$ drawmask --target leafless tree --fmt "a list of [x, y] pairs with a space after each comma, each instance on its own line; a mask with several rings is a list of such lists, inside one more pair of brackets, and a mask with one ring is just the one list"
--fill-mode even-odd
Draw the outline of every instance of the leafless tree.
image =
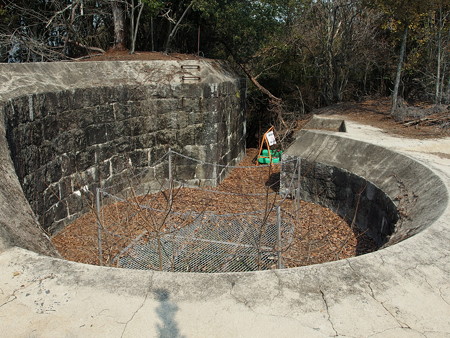
[[[132, 0], [131, 5], [131, 11], [130, 15], [131, 25], [131, 43], [130, 54], [133, 54], [135, 52], [136, 42], [140, 21], [141, 16], [144, 8], [144, 3], [140, 0]], [[137, 13], [137, 18], [136, 15], [136, 11]]]
[[168, 53], [169, 51], [172, 40], [175, 36], [177, 33], [180, 26], [180, 25], [185, 17], [191, 9], [194, 3], [194, 0], [192, 0], [187, 7], [186, 7], [181, 15], [178, 20], [175, 18], [170, 16], [170, 10], [166, 12], [165, 17], [169, 20], [171, 29], [169, 34], [168, 35], [166, 40], [164, 49], [165, 53]]
[[114, 44], [113, 48], [117, 50], [126, 50], [126, 20], [125, 13], [126, 15], [125, 8], [125, 2], [121, 0], [111, 0], [111, 5], [113, 17], [114, 29]]
[[76, 57], [82, 54], [103, 52], [108, 33], [105, 20], [110, 14], [105, 11], [105, 6], [97, 5], [90, 0], [75, 0], [69, 3], [61, 0], [42, 2], [36, 1], [26, 4], [22, 1], [7, 1], [4, 7], [5, 17], [9, 19], [8, 25], [0, 23], [0, 42], [2, 49], [9, 52], [10, 62], [45, 61], [50, 61]]

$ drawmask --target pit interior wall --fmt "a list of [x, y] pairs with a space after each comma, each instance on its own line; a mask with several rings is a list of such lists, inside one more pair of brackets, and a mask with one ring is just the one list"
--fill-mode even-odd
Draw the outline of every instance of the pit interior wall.
[[[446, 188], [439, 176], [425, 166], [407, 156], [376, 145], [346, 138], [334, 133], [306, 130], [302, 130], [295, 141], [284, 154], [283, 161], [299, 159], [302, 163], [301, 179], [304, 183], [301, 189], [303, 198], [321, 203], [347, 219], [349, 223], [353, 222], [363, 230], [367, 230], [369, 235], [381, 245], [389, 246], [413, 236], [426, 228], [436, 220], [444, 211], [449, 198]], [[290, 194], [289, 183], [292, 177], [298, 175], [290, 165], [283, 165], [281, 176], [281, 191]]]
[[351, 227], [357, 227], [376, 241], [378, 246], [382, 246], [393, 232], [398, 218], [397, 208], [393, 201], [383, 191], [367, 180], [343, 169], [308, 160], [304, 158], [294, 157], [288, 155], [283, 158], [284, 162], [282, 168], [282, 182], [281, 192], [292, 197], [298, 196], [303, 200], [323, 205], [332, 210], [344, 218]]
[[[7, 140], [16, 172], [26, 197], [43, 227], [51, 233], [55, 233], [90, 209], [92, 194], [96, 187], [115, 186], [109, 191], [117, 193], [126, 187], [130, 173], [136, 174], [146, 169], [161, 157], [169, 148], [195, 158], [224, 165], [232, 165], [241, 159], [245, 151], [245, 121], [244, 110], [245, 82], [237, 80], [218, 83], [182, 83], [178, 85], [154, 85], [144, 86], [128, 85], [104, 86], [25, 95], [11, 99], [2, 106], [5, 118]], [[193, 183], [216, 184], [227, 172], [222, 172], [216, 177], [202, 170], [201, 166], [185, 166], [179, 161], [175, 169], [178, 177]], [[161, 167], [157, 175], [164, 176], [165, 168]]]

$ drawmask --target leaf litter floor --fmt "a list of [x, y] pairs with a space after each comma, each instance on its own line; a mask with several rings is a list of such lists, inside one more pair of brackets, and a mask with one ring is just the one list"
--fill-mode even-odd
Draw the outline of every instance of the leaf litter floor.
[[[376, 244], [367, 236], [356, 228], [352, 228], [340, 217], [327, 208], [301, 200], [300, 206], [289, 198], [283, 201], [277, 193], [279, 174], [279, 166], [267, 167], [256, 166], [252, 161], [257, 153], [257, 149], [247, 149], [247, 154], [239, 165], [247, 167], [233, 169], [222, 183], [216, 188], [199, 189], [187, 188], [174, 189], [170, 216], [165, 212], [155, 213], [136, 205], [150, 205], [154, 209], [168, 210], [168, 191], [134, 197], [129, 200], [136, 203], [119, 202], [102, 206], [102, 222], [104, 229], [102, 236], [102, 264], [115, 266], [114, 258], [137, 237], [145, 233], [168, 232], [166, 224], [175, 222], [179, 228], [188, 225], [186, 218], [177, 220], [177, 213], [198, 212], [212, 212], [218, 214], [252, 213], [280, 203], [282, 208], [295, 215], [293, 239], [289, 246], [283, 248], [282, 258], [284, 266], [288, 268], [316, 264], [343, 259], [371, 252], [377, 249]], [[63, 257], [68, 260], [95, 265], [99, 264], [97, 223], [95, 213], [89, 212], [76, 220], [52, 238], [52, 242]], [[248, 194], [261, 194], [256, 197]]]

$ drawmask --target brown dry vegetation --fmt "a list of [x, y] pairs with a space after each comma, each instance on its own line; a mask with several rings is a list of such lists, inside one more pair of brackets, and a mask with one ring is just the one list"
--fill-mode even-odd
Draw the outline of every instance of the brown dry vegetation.
[[147, 52], [141, 51], [131, 54], [126, 50], [114, 50], [112, 49], [102, 54], [93, 54], [87, 57], [80, 58], [78, 61], [139, 61], [162, 60], [197, 60], [201, 58], [196, 55], [191, 54], [171, 53], [166, 54], [161, 52]]
[[[257, 153], [257, 149], [249, 149], [245, 158], [239, 165], [251, 167], [234, 169], [216, 190], [234, 194], [217, 194], [203, 190], [183, 188], [175, 190], [172, 211], [186, 212], [191, 211], [203, 212], [207, 211], [219, 214], [230, 213], [252, 212], [282, 202], [281, 197], [276, 193], [278, 180], [279, 167], [264, 167], [256, 166], [251, 162]], [[375, 250], [376, 246], [368, 237], [349, 226], [343, 219], [324, 207], [301, 201], [299, 216], [295, 222], [294, 241], [283, 253], [284, 264], [288, 267], [293, 267], [326, 262], [350, 257]], [[177, 217], [172, 215], [169, 221], [164, 212], [159, 213], [141, 209], [134, 204], [120, 202], [105, 206], [102, 212], [105, 231], [103, 235], [103, 261], [111, 265], [114, 257], [136, 237], [146, 231], [150, 232], [159, 229], [164, 232], [166, 228], [162, 223], [177, 222]], [[52, 238], [53, 242], [65, 259], [92, 264], [98, 264], [97, 228], [95, 214], [91, 212], [80, 218]], [[167, 210], [167, 192], [136, 197], [140, 204], [146, 204], [158, 209]], [[295, 214], [296, 206], [293, 200], [284, 200], [282, 208]], [[253, 198], [247, 193], [267, 193], [267, 196]], [[178, 226], [187, 225], [185, 220], [180, 219]], [[130, 217], [137, 212], [137, 216]]]
[[[339, 115], [345, 119], [379, 128], [390, 134], [398, 136], [422, 139], [431, 138], [437, 138], [450, 136], [450, 129], [448, 120], [450, 115], [448, 108], [440, 112], [433, 112], [433, 106], [425, 103], [414, 106], [406, 106], [401, 109], [408, 110], [414, 110], [416, 117], [407, 118], [405, 121], [397, 121], [390, 115], [391, 102], [391, 98], [380, 98], [378, 99], [369, 99], [362, 102], [346, 102], [315, 110], [313, 113], [327, 115]], [[426, 122], [434, 119], [437, 122], [433, 124]], [[431, 120], [423, 120], [424, 117]]]

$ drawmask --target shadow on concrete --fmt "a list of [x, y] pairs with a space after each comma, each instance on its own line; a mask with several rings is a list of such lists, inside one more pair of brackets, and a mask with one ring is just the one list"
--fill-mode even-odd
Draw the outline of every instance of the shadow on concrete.
[[178, 311], [178, 306], [170, 300], [170, 293], [165, 289], [157, 289], [153, 291], [156, 298], [160, 303], [156, 310], [157, 314], [161, 320], [162, 324], [158, 324], [157, 326], [159, 337], [164, 338], [181, 338], [185, 336], [181, 335], [179, 330], [178, 325], [175, 319], [176, 312]]
[[352, 230], [357, 240], [356, 249], [356, 256], [362, 255], [365, 254], [372, 252], [377, 251], [381, 246], [377, 244], [374, 240], [363, 231], [356, 227], [353, 227]]
[[[345, 219], [347, 224], [351, 229], [356, 239], [356, 243], [355, 254], [357, 256], [369, 253], [377, 250], [382, 246], [378, 244], [373, 240], [367, 232], [360, 229], [355, 225], [351, 224], [353, 216], [343, 215], [342, 218]], [[265, 186], [271, 191], [278, 193], [280, 193], [280, 172], [276, 172], [271, 174], [266, 181]], [[362, 192], [366, 189], [366, 183], [358, 189]], [[312, 203], [320, 205], [324, 205], [316, 201]], [[327, 207], [329, 209], [337, 215], [339, 215], [337, 212]], [[324, 191], [318, 194], [319, 195], [323, 194], [326, 192]]]

